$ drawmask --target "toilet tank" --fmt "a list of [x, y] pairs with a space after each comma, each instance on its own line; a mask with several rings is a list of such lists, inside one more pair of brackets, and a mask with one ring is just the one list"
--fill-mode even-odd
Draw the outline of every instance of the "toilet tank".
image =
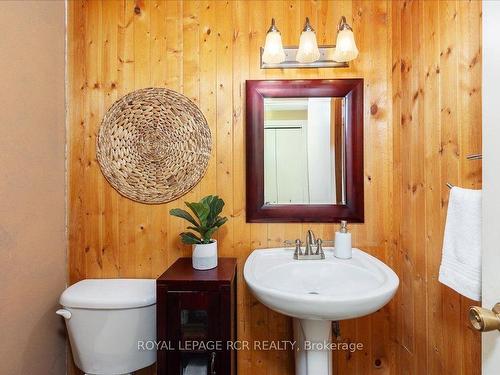
[[151, 365], [156, 361], [156, 352], [151, 344], [156, 340], [156, 279], [89, 279], [78, 282], [66, 289], [61, 296], [60, 303], [64, 308], [57, 313], [65, 317], [71, 348], [76, 365], [87, 374], [105, 375], [112, 374], [126, 374]]

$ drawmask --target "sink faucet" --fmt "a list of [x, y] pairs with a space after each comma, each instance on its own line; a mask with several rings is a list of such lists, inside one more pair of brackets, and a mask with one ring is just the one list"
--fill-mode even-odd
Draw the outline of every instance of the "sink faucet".
[[306, 239], [306, 246], [304, 255], [311, 255], [313, 254], [313, 250], [312, 248], [315, 244], [316, 246], [316, 238], [312, 230], [308, 230], [307, 232]]
[[[300, 239], [295, 240], [295, 246], [294, 259], [299, 260], [304, 260], [325, 259], [325, 255], [322, 246], [322, 240], [316, 238], [312, 230], [308, 230], [307, 232], [305, 248], [304, 253], [301, 247], [302, 243]], [[289, 244], [289, 241], [285, 241], [285, 245]], [[314, 251], [314, 246], [316, 248]]]

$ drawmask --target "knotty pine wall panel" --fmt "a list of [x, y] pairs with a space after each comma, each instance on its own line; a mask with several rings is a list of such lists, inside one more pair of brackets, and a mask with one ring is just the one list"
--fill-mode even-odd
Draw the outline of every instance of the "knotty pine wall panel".
[[[447, 124], [435, 98], [424, 95], [424, 89], [437, 95], [444, 95], [444, 78], [433, 73], [426, 81], [426, 64], [440, 64], [442, 43], [447, 32], [433, 6], [442, 8], [435, 3], [350, 0], [342, 1], [244, 1], [76, 0], [68, 2], [68, 94], [69, 276], [71, 284], [84, 278], [135, 277], [156, 277], [179, 257], [190, 255], [190, 248], [181, 244], [178, 235], [186, 224], [168, 215], [170, 209], [209, 194], [219, 194], [226, 202], [225, 213], [231, 220], [217, 235], [220, 255], [238, 257], [238, 337], [242, 340], [292, 339], [291, 320], [264, 307], [249, 294], [242, 277], [243, 263], [253, 248], [280, 246], [283, 240], [302, 237], [310, 227], [322, 238], [331, 239], [338, 226], [331, 224], [246, 224], [245, 219], [245, 79], [349, 78], [360, 77], [365, 79], [365, 224], [351, 225], [355, 245], [385, 261], [397, 271], [403, 282], [395, 300], [374, 315], [341, 323], [343, 340], [364, 343], [364, 351], [352, 353], [334, 352], [335, 374], [419, 374], [432, 373], [468, 374], [479, 367], [478, 351], [464, 355], [466, 345], [477, 342], [476, 336], [465, 328], [464, 313], [468, 303], [438, 285], [436, 278], [447, 194], [441, 185], [445, 176], [452, 182], [473, 185], [481, 178], [476, 165], [465, 164], [452, 154], [453, 146], [439, 147], [447, 129], [460, 137], [461, 152], [475, 152], [480, 145], [480, 96], [479, 55], [472, 69], [460, 64], [461, 54], [455, 58], [456, 70], [450, 69], [447, 85], [453, 83], [452, 93], [475, 89], [471, 97], [456, 97], [454, 123]], [[101, 118], [115, 100], [133, 90], [150, 86], [165, 87], [184, 93], [200, 107], [208, 121], [213, 137], [212, 157], [205, 177], [191, 192], [176, 201], [161, 205], [141, 205], [120, 196], [105, 180], [96, 161], [95, 142]], [[335, 44], [336, 23], [343, 14], [353, 26], [361, 55], [346, 69], [260, 70], [259, 49], [263, 44], [271, 17], [275, 17], [285, 45], [296, 45], [306, 16], [310, 17], [320, 44]], [[293, 374], [292, 352], [239, 351], [238, 374]], [[472, 58], [480, 46], [477, 29], [478, 5], [453, 3], [457, 10], [456, 32], [447, 34], [460, 53]], [[417, 102], [419, 117], [413, 114], [417, 126], [409, 127], [402, 123]], [[426, 187], [416, 184], [418, 202], [408, 183], [417, 176]], [[405, 64], [419, 64], [418, 69], [402, 73], [403, 52]], [[461, 345], [447, 346], [443, 331]], [[449, 164], [457, 179], [443, 173]], [[450, 310], [454, 317], [450, 324], [443, 320]], [[447, 372], [446, 364], [459, 368], [459, 372]], [[413, 99], [414, 88], [421, 87], [423, 92]], [[155, 369], [146, 369], [140, 374], [153, 374]], [[417, 265], [410, 256], [419, 255]], [[454, 357], [464, 358], [457, 366]], [[439, 127], [423, 118], [436, 120]]]
[[468, 161], [466, 155], [481, 152], [481, 1], [429, 1], [396, 1], [392, 5], [392, 72], [393, 129], [394, 133], [394, 216], [396, 220], [397, 245], [396, 260], [401, 283], [397, 298], [397, 328], [394, 339], [397, 344], [396, 374], [480, 374], [480, 336], [468, 325], [467, 310], [475, 302], [459, 296], [456, 292], [438, 282], [442, 242], [449, 192], [446, 183], [468, 188], [481, 188], [481, 161]]

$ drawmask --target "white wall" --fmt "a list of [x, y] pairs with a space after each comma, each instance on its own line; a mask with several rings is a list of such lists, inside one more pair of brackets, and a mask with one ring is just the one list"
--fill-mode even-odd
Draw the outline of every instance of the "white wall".
[[[498, 216], [500, 212], [500, 62], [500, 2], [494, 1], [483, 1], [483, 73], [482, 84], [483, 118], [482, 126], [483, 138], [483, 238], [483, 268], [482, 303], [485, 308], [491, 308], [495, 303], [500, 302], [500, 234]], [[482, 334], [483, 346], [482, 357], [483, 367], [482, 371], [484, 375], [500, 374], [500, 333], [496, 331]]]
[[57, 375], [66, 373], [64, 325], [61, 318], [55, 315], [59, 295], [66, 285], [65, 220], [65, 116], [64, 85], [65, 3], [61, 1], [1, 1], [0, 21], [0, 238], [0, 375]]
[[308, 109], [307, 145], [309, 184], [310, 204], [330, 204], [335, 201], [334, 194], [335, 188], [333, 184], [335, 172], [332, 162], [332, 158], [333, 152], [331, 142], [331, 98], [309, 98]]

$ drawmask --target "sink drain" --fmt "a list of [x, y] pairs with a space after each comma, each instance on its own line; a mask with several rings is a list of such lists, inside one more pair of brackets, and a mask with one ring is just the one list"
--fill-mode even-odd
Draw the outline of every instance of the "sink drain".
[[320, 293], [312, 291], [310, 292], [308, 292], [308, 294], [317, 295]]

